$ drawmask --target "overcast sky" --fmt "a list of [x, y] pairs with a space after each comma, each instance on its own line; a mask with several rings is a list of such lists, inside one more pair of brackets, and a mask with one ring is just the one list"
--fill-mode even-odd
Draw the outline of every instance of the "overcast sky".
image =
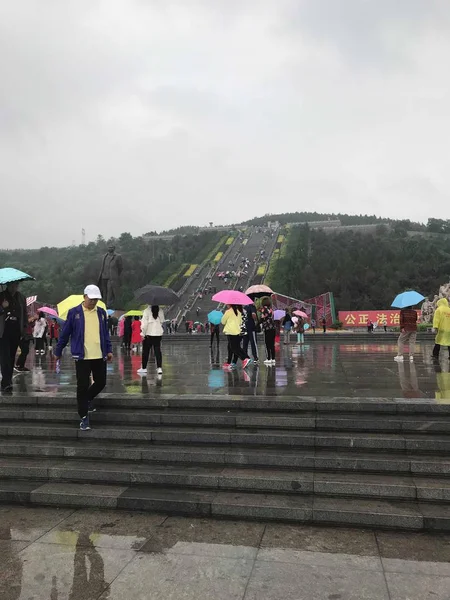
[[31, 247], [80, 243], [83, 226], [88, 240], [128, 231], [135, 235], [182, 225], [237, 222], [265, 213], [310, 210], [321, 212], [367, 213], [425, 221], [430, 216], [450, 219], [450, 0], [177, 0], [5, 0], [0, 2], [0, 161], [1, 227], [0, 247]]

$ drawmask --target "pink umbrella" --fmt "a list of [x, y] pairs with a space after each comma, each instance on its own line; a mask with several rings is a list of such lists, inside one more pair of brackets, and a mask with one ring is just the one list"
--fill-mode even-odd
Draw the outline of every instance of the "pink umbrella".
[[242, 292], [235, 290], [222, 290], [214, 295], [211, 300], [227, 304], [248, 305], [253, 303], [252, 299]]
[[38, 309], [38, 312], [42, 312], [52, 317], [57, 318], [58, 316], [58, 314], [56, 310], [49, 307], [42, 307]]
[[303, 318], [308, 318], [308, 315], [304, 312], [300, 310], [297, 310], [293, 311], [293, 314]]
[[285, 317], [286, 312], [284, 311], [286, 310], [278, 309], [274, 311], [274, 320], [280, 320]]

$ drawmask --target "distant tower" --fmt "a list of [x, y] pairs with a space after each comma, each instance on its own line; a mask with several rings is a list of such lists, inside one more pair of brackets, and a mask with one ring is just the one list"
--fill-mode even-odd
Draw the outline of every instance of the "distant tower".
[[86, 241], [86, 233], [84, 228], [83, 227], [81, 231], [82, 237], [82, 245], [85, 245]]

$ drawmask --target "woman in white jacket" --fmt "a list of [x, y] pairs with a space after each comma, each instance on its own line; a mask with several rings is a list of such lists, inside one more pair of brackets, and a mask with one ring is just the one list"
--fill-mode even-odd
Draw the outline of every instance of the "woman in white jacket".
[[45, 354], [44, 343], [44, 337], [46, 330], [47, 326], [47, 322], [43, 314], [44, 313], [39, 313], [38, 317], [35, 323], [33, 331], [33, 336], [35, 340], [35, 353], [36, 355], [40, 354], [43, 355]]
[[153, 346], [157, 367], [157, 373], [162, 375], [162, 363], [161, 342], [163, 333], [164, 313], [158, 306], [148, 306], [144, 311], [141, 323], [141, 331], [143, 339], [142, 366], [137, 372], [141, 374], [145, 374], [147, 370], [147, 365], [151, 349]]

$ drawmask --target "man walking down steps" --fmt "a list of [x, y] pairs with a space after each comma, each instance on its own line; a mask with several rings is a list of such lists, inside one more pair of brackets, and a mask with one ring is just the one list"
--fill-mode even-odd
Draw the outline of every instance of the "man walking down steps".
[[[108, 329], [107, 316], [105, 310], [97, 306], [98, 301], [101, 297], [101, 293], [98, 287], [94, 285], [88, 285], [84, 291], [84, 299], [81, 304], [69, 310], [66, 322], [54, 352], [55, 356], [60, 359], [63, 350], [71, 337], [71, 351], [76, 364], [77, 396], [78, 411], [80, 418], [80, 430], [85, 431], [90, 429], [89, 412], [94, 411], [93, 400], [105, 388], [107, 375], [106, 362], [113, 360], [112, 347]], [[91, 374], [94, 382], [90, 386], [90, 378]]]

